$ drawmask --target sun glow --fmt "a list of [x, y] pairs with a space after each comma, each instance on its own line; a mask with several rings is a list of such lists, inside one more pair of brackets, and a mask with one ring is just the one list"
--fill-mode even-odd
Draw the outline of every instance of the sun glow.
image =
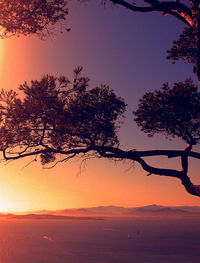
[[10, 185], [6, 182], [7, 178], [7, 176], [8, 175], [4, 174], [4, 178], [1, 177], [0, 186], [0, 213], [9, 212], [15, 210], [15, 202], [16, 197], [14, 198], [15, 193]]
[[10, 210], [10, 206], [9, 208], [10, 204], [5, 203], [1, 202], [3, 203], [0, 203], [0, 213], [5, 212], [9, 212]]

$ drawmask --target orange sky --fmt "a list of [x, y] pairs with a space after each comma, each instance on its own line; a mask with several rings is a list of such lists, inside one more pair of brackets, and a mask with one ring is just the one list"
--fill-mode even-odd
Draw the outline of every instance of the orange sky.
[[[2, 163], [0, 167], [0, 211], [20, 211], [44, 209], [53, 209], [96, 206], [101, 205], [117, 205], [129, 207], [148, 205], [154, 203], [164, 205], [199, 205], [199, 198], [187, 194], [181, 184], [175, 179], [153, 176], [147, 177], [140, 167], [136, 165], [130, 169], [130, 164], [109, 162], [104, 160], [92, 160], [87, 162], [87, 167], [81, 174], [77, 176], [80, 166], [80, 160], [76, 160], [62, 164], [50, 170], [44, 170], [39, 163], [34, 163], [27, 167], [24, 167], [31, 159], [12, 162], [6, 165]], [[97, 85], [102, 82], [108, 84], [120, 94], [131, 100], [131, 95], [134, 100], [143, 94], [148, 82], [157, 81], [164, 82], [171, 71], [167, 71], [165, 76], [163, 72], [158, 73], [161, 79], [134, 78], [137, 96], [132, 96], [133, 90], [131, 81], [131, 88], [125, 74], [137, 76], [134, 72], [141, 69], [136, 57], [131, 60], [129, 55], [120, 52], [120, 47], [116, 46], [116, 52], [113, 51], [114, 39], [104, 45], [95, 38], [93, 28], [86, 31], [83, 25], [83, 21], [89, 25], [92, 21], [85, 21], [89, 11], [85, 9], [79, 22], [71, 18], [72, 33], [50, 38], [46, 41], [41, 41], [34, 37], [28, 37], [12, 38], [0, 41], [0, 87], [8, 89], [16, 89], [24, 80], [38, 79], [43, 74], [70, 74], [77, 65], [82, 65], [94, 84]], [[162, 138], [156, 140], [150, 139], [140, 132], [132, 122], [125, 122], [125, 127], [121, 134], [123, 142], [126, 146], [130, 144], [142, 148], [153, 146], [153, 148], [180, 147], [179, 142], [169, 142]], [[125, 57], [127, 61], [133, 63], [129, 70], [124, 65], [124, 73], [115, 61], [119, 51], [119, 56]], [[108, 55], [103, 56], [98, 54], [103, 48], [106, 55], [109, 43], [111, 45], [110, 60], [103, 64]], [[113, 31], [101, 31], [100, 38], [109, 36], [103, 34], [112, 34], [118, 39], [118, 32], [116, 27]], [[199, 168], [198, 162], [194, 162], [191, 173], [198, 180], [196, 172]], [[109, 20], [106, 15], [110, 15], [109, 10], [101, 10], [107, 24]], [[162, 166], [166, 162], [160, 159], [155, 164]], [[128, 117], [132, 121], [131, 112], [133, 108], [129, 108]], [[101, 30], [100, 19], [95, 30]], [[181, 65], [179, 69], [175, 67], [175, 71], [186, 70]], [[123, 43], [125, 50], [127, 42]], [[118, 19], [113, 12], [114, 19]], [[163, 65], [170, 68], [169, 64]], [[124, 28], [120, 32], [124, 34]], [[178, 160], [174, 160], [174, 166]], [[87, 36], [92, 33], [92, 37]], [[137, 61], [137, 67], [134, 66]], [[154, 72], [152, 68], [152, 77]]]

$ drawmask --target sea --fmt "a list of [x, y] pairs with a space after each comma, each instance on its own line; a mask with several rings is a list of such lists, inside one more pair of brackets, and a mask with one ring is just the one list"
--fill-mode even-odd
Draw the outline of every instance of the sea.
[[0, 263], [169, 263], [200, 263], [200, 218], [108, 218], [104, 220], [25, 220], [0, 220]]

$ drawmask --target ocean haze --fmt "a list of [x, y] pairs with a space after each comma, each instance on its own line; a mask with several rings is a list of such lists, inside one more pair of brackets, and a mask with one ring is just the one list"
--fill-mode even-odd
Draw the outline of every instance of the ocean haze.
[[89, 263], [177, 263], [198, 263], [200, 255], [199, 247], [200, 237], [199, 233], [200, 231], [199, 219], [195, 218], [173, 219], [160, 218], [162, 219], [152, 218], [108, 218], [104, 220], [0, 220], [0, 262], [3, 263]]
[[9, 214], [0, 214], [0, 262], [4, 263], [113, 263], [199, 263], [200, 252], [199, 248], [200, 238], [200, 226], [199, 222], [200, 216], [200, 207], [192, 207], [184, 206], [170, 207], [158, 205], [148, 205], [148, 206], [128, 208], [113, 206], [102, 206], [87, 208], [67, 209], [52, 211], [44, 210], [28, 213], [23, 215]]

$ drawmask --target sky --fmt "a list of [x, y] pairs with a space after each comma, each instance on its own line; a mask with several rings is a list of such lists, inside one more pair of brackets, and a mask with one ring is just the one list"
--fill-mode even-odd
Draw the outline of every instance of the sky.
[[[172, 141], [167, 140], [162, 136], [149, 138], [139, 130], [133, 120], [132, 111], [137, 109], [138, 100], [142, 97], [145, 92], [161, 88], [163, 83], [167, 81], [171, 84], [177, 81], [181, 81], [188, 77], [193, 77], [192, 67], [181, 62], [173, 65], [166, 58], [166, 50], [170, 48], [172, 41], [177, 38], [183, 28], [183, 24], [172, 17], [154, 13], [149, 14], [133, 13], [122, 7], [109, 7], [103, 8], [98, 1], [92, 1], [81, 5], [71, 1], [69, 8], [70, 12], [66, 22], [72, 31], [61, 34], [59, 32], [42, 41], [35, 36], [24, 37], [23, 36], [0, 40], [0, 88], [16, 90], [22, 82], [41, 78], [43, 74], [65, 75], [71, 78], [73, 69], [79, 65], [84, 67], [83, 74], [91, 78], [91, 87], [97, 86], [102, 83], [108, 85], [119, 95], [123, 97], [128, 105], [125, 119], [119, 134], [122, 147], [129, 149], [134, 148], [138, 150], [151, 149], [184, 149], [185, 145], [177, 139]], [[104, 205], [115, 205], [131, 207], [153, 204], [168, 205], [199, 205], [200, 198], [188, 194], [180, 183], [175, 179], [152, 175], [147, 177], [139, 165], [126, 162], [116, 162], [100, 159], [88, 161], [81, 171], [81, 159], [76, 159], [62, 164], [52, 169], [44, 169], [38, 161], [27, 166], [31, 159], [25, 159], [8, 163], [2, 162], [0, 166], [0, 211], [20, 211], [85, 207]], [[170, 161], [163, 158], [152, 158], [151, 162], [161, 167], [180, 167], [178, 158]], [[200, 164], [196, 161], [191, 161], [190, 175], [194, 182], [198, 183], [198, 170]]]

